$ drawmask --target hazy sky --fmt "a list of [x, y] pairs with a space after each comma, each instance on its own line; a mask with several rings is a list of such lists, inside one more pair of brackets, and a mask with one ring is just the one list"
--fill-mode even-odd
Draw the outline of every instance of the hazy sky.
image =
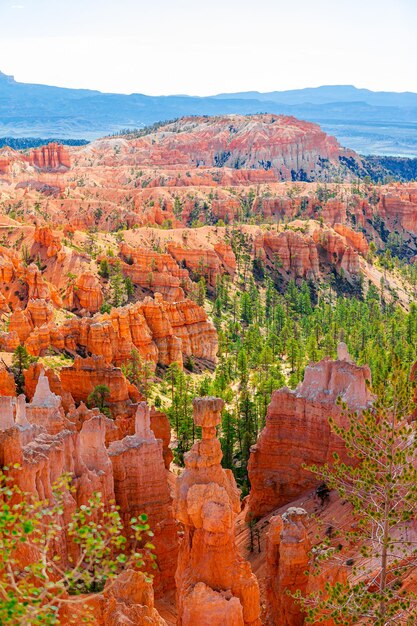
[[43, 0], [0, 0], [0, 70], [22, 81], [127, 93], [167, 94], [178, 93], [205, 95], [228, 91], [258, 90], [265, 91], [298, 88], [328, 84], [351, 84], [376, 90], [417, 91], [417, 0], [207, 0]]

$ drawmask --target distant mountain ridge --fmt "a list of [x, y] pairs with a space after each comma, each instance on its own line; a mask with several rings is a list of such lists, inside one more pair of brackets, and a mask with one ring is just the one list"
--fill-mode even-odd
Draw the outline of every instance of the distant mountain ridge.
[[374, 92], [349, 86], [328, 86], [270, 93], [248, 92], [223, 94], [207, 97], [183, 96], [149, 96], [137, 93], [131, 95], [104, 93], [94, 90], [65, 88], [16, 82], [13, 77], [0, 72], [0, 136], [8, 136], [16, 138], [55, 136], [65, 138], [90, 140], [128, 128], [138, 128], [160, 121], [191, 115], [215, 115], [269, 113], [290, 115], [320, 124], [325, 132], [335, 136], [342, 145], [364, 154], [407, 156], [417, 156], [417, 93]]
[[327, 85], [315, 88], [307, 88], [292, 90], [265, 92], [257, 92], [255, 91], [221, 94], [214, 96], [219, 99], [228, 98], [247, 99], [256, 99], [262, 101], [272, 101], [284, 104], [303, 104], [307, 103], [316, 104], [344, 103], [361, 102], [374, 106], [417, 107], [417, 93], [409, 92], [384, 92], [386, 91], [375, 92], [367, 89], [357, 88], [351, 85]]

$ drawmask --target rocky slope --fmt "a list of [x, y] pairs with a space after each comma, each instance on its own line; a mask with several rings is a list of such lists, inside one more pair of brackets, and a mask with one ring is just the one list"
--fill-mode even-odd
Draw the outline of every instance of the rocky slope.
[[[239, 170], [272, 170], [277, 176], [288, 180], [292, 177], [311, 178], [324, 169], [323, 164], [327, 161], [339, 166], [339, 156], [354, 157], [354, 153], [344, 150], [333, 137], [329, 137], [316, 125], [285, 116], [261, 115], [248, 117], [235, 115], [229, 117], [211, 118], [191, 117], [163, 125], [154, 132], [132, 141], [135, 150], [134, 155], [134, 165], [176, 166], [233, 168]], [[130, 158], [122, 146], [121, 153], [125, 152], [123, 162]]]
[[[32, 223], [49, 223], [57, 227], [65, 225], [69, 235], [75, 230], [96, 229], [109, 231], [148, 225], [183, 227], [194, 223], [213, 224], [220, 220], [232, 222], [252, 217], [260, 221], [281, 221], [296, 217], [320, 219], [330, 226], [342, 222], [365, 232], [368, 238], [385, 244], [389, 231], [401, 229], [406, 243], [415, 249], [416, 226], [415, 221], [416, 191], [414, 185], [356, 185], [357, 171], [353, 175], [345, 163], [360, 165], [360, 157], [345, 151], [314, 125], [281, 116], [250, 116], [235, 116], [216, 118], [184, 118], [162, 126], [142, 136], [128, 136], [99, 140], [87, 146], [63, 148], [54, 144], [26, 155], [6, 148], [0, 153], [1, 181], [1, 197], [8, 215]], [[328, 181], [328, 185], [300, 183], [298, 179]], [[290, 185], [282, 184], [281, 180], [295, 181]], [[343, 183], [332, 183], [337, 175]], [[157, 266], [164, 259], [155, 260]]]

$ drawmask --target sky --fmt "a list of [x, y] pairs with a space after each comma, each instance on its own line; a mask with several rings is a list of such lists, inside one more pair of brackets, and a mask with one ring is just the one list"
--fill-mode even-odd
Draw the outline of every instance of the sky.
[[44, 0], [0, 0], [0, 70], [15, 77], [19, 81], [121, 93], [212, 95], [216, 93], [254, 90], [267, 91], [313, 87], [325, 84], [350, 84], [375, 90], [417, 92], [417, 0], [208, 0]]

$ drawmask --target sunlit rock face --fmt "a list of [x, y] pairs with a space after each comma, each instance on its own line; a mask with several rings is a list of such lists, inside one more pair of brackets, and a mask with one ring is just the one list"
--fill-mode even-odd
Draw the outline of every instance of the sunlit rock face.
[[166, 622], [157, 611], [154, 604], [154, 593], [152, 584], [143, 573], [129, 569], [124, 571], [113, 581], [106, 586], [103, 592], [85, 597], [81, 603], [64, 606], [60, 612], [59, 617], [61, 626], [71, 626], [75, 623], [81, 623], [86, 622], [92, 626], [167, 626]]
[[35, 356], [43, 355], [49, 348], [74, 352], [85, 350], [95, 356], [102, 356], [107, 364], [121, 365], [130, 359], [133, 348], [137, 349], [142, 358], [154, 364], [168, 365], [175, 361], [181, 365], [189, 355], [215, 363], [218, 347], [217, 332], [203, 308], [190, 300], [182, 300], [178, 302], [166, 302], [160, 294], [156, 293], [153, 299], [148, 297], [142, 301], [119, 308], [113, 308], [109, 314], [98, 314], [92, 317], [72, 318], [59, 326], [45, 316], [41, 326], [36, 326], [30, 313], [34, 305], [23, 311], [19, 310], [13, 313], [10, 327], [17, 332], [20, 340], [25, 341], [28, 351]]

